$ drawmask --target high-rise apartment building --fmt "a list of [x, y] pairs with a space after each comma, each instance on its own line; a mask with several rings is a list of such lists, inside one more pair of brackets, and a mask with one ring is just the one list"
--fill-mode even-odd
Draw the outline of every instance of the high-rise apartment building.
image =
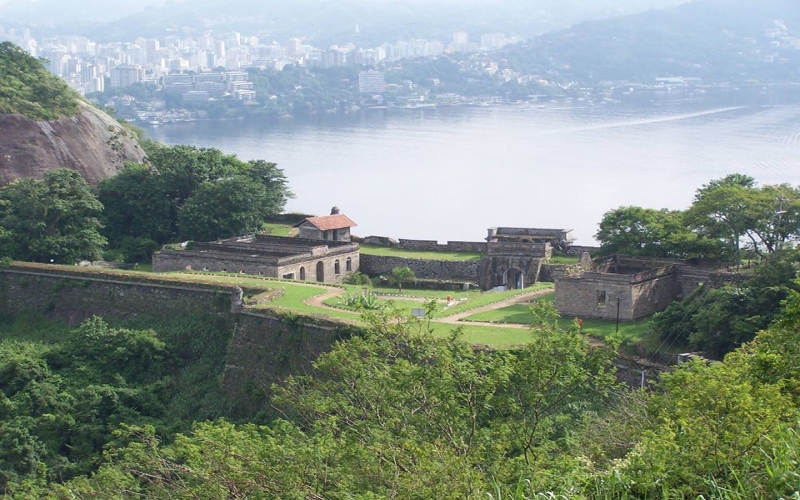
[[386, 90], [386, 85], [383, 73], [375, 70], [359, 71], [359, 91], [362, 93], [368, 93], [375, 94], [382, 93]]

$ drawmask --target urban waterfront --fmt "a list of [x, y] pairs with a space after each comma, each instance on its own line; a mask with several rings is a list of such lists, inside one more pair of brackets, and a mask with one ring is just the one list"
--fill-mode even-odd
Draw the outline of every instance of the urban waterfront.
[[783, 183], [800, 184], [800, 105], [706, 105], [697, 101], [681, 101], [647, 106], [632, 106], [614, 103], [591, 106], [580, 102], [484, 107], [457, 107], [426, 110], [366, 110], [343, 116], [322, 116], [313, 121], [252, 122], [246, 121], [176, 123], [146, 128], [150, 137], [166, 143], [218, 148], [246, 160], [259, 158], [277, 163], [286, 173], [295, 196], [286, 210], [325, 215], [334, 204], [359, 224], [354, 234], [441, 240], [477, 240], [485, 236], [485, 228], [498, 225], [573, 228], [579, 244], [590, 244], [603, 213], [618, 206], [635, 205], [653, 208], [684, 209], [690, 204], [697, 187], [733, 172], [751, 175], [761, 184]]

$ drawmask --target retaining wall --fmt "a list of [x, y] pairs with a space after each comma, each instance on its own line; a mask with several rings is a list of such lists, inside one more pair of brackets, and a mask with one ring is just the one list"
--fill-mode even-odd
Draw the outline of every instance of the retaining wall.
[[483, 242], [449, 241], [443, 244], [439, 244], [437, 240], [418, 240], [400, 239], [397, 246], [402, 249], [417, 251], [432, 251], [486, 253], [487, 244]]
[[138, 315], [160, 318], [188, 315], [214, 314], [225, 318], [233, 330], [218, 332], [230, 339], [225, 364], [219, 375], [224, 393], [235, 397], [244, 405], [256, 408], [262, 404], [270, 386], [291, 374], [307, 372], [318, 355], [329, 350], [335, 341], [352, 336], [360, 330], [347, 324], [314, 317], [274, 313], [262, 314], [241, 310], [243, 292], [240, 288], [216, 285], [169, 283], [162, 279], [125, 280], [113, 275], [55, 266], [40, 266], [35, 268], [14, 267], [0, 271], [0, 314], [15, 315], [31, 311], [53, 319], [65, 320], [75, 326], [93, 315], [121, 319]]
[[174, 315], [177, 310], [188, 314], [209, 312], [228, 314], [241, 308], [242, 290], [237, 287], [174, 283], [158, 279], [137, 281], [100, 273], [86, 273], [56, 268], [46, 269], [43, 265], [41, 269], [15, 267], [2, 270], [0, 286], [0, 307], [5, 314], [14, 315], [27, 311], [37, 312], [54, 319], [62, 319], [76, 325], [91, 315], [125, 317], [136, 314], [145, 314], [157, 317]]
[[465, 280], [473, 282], [478, 281], [479, 265], [480, 261], [451, 261], [429, 260], [361, 254], [360, 259], [360, 271], [370, 276], [385, 275], [390, 275], [393, 268], [408, 266], [415, 274], [417, 278], [443, 280]]

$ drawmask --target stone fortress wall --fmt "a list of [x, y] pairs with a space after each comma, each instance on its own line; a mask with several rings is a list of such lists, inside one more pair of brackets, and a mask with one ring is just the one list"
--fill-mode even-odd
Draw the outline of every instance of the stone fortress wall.
[[418, 278], [427, 279], [452, 280], [461, 279], [475, 282], [483, 291], [500, 287], [522, 288], [539, 282], [543, 264], [552, 254], [554, 244], [566, 248], [573, 242], [572, 230], [529, 228], [489, 227], [486, 240], [478, 242], [448, 241], [442, 244], [435, 240], [394, 239], [382, 236], [369, 236], [362, 239], [362, 243], [415, 251], [480, 253], [483, 257], [476, 261], [460, 262], [361, 255], [362, 272], [371, 275], [384, 275], [389, 273], [393, 267], [408, 266]]
[[[272, 382], [278, 382], [290, 374], [307, 373], [313, 369], [311, 364], [318, 355], [329, 350], [334, 342], [358, 334], [358, 328], [340, 322], [308, 316], [283, 315], [275, 311], [257, 312], [247, 310], [242, 307], [243, 289], [233, 286], [186, 283], [147, 275], [137, 278], [70, 267], [27, 264], [17, 264], [9, 268], [0, 270], [0, 314], [12, 315], [32, 313], [77, 325], [92, 316], [122, 319], [132, 317], [172, 318], [176, 316], [196, 316], [211, 315], [218, 318], [221, 326], [218, 334], [228, 337], [228, 353], [218, 375], [225, 393], [244, 400], [254, 395], [248, 393], [248, 387], [260, 387], [267, 391]], [[264, 392], [258, 391], [258, 398], [262, 400]]]
[[342, 282], [348, 272], [357, 272], [360, 267], [360, 255], [357, 243], [312, 240], [308, 239], [258, 235], [251, 237], [234, 238], [215, 242], [194, 242], [187, 250], [163, 250], [153, 255], [153, 270], [157, 272], [192, 270], [201, 270], [215, 272], [236, 272], [276, 278], [296, 279], [323, 282]]
[[561, 314], [578, 317], [629, 320], [641, 318], [665, 309], [673, 301], [687, 297], [699, 286], [705, 284], [713, 286], [721, 280], [722, 274], [715, 272], [713, 263], [696, 262], [670, 259], [624, 256], [609, 256], [591, 262], [589, 266], [582, 268], [577, 266], [571, 270], [555, 272], [555, 305]]

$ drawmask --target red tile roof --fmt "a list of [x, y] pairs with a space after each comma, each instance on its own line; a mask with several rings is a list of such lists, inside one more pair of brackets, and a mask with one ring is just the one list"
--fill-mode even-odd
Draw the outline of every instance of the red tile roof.
[[318, 229], [322, 231], [347, 228], [356, 226], [356, 224], [346, 216], [341, 214], [312, 217], [306, 219], [297, 225], [298, 226], [305, 222], [309, 222]]

